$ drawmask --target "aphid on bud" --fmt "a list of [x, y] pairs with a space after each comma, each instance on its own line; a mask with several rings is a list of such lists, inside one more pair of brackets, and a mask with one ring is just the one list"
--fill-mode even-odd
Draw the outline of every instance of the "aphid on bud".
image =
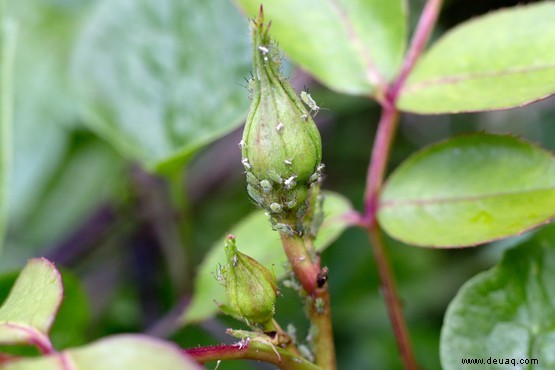
[[273, 170], [269, 170], [267, 174], [272, 181], [278, 184], [281, 184], [283, 181], [282, 177], [275, 171]]
[[218, 264], [216, 272], [216, 279], [220, 284], [225, 286], [225, 268], [220, 264]]
[[287, 208], [291, 209], [295, 207], [297, 205], [297, 201], [295, 200], [291, 200], [286, 203]]
[[258, 180], [255, 175], [251, 173], [253, 172], [247, 171], [246, 174], [246, 179], [248, 184], [252, 186], [257, 186], [258, 184]]
[[242, 149], [247, 148], [247, 146], [244, 140], [241, 140], [238, 144], [238, 146]]
[[284, 184], [286, 189], [290, 189], [294, 187], [296, 184], [295, 180], [296, 176], [294, 175], [284, 181]]
[[287, 224], [281, 223], [277, 223], [273, 225], [274, 229], [279, 232], [292, 236], [296, 234], [295, 233], [293, 229]]
[[282, 211], [283, 210], [281, 205], [277, 203], [273, 202], [275, 203], [271, 203], [270, 206], [271, 211], [275, 213], [281, 213]]
[[272, 189], [272, 185], [271, 185], [270, 181], [266, 180], [262, 180], [261, 182], [260, 180], [260, 187], [261, 187], [263, 192], [267, 194], [269, 194], [270, 193]]
[[247, 187], [247, 191], [249, 195], [254, 202], [259, 205], [262, 205], [264, 201], [261, 193], [257, 190], [255, 186], [253, 186], [250, 184], [248, 184]]
[[318, 181], [320, 177], [320, 173], [319, 172], [315, 172], [309, 179], [309, 183], [314, 183]]
[[249, 162], [248, 158], [245, 157], [244, 159], [243, 157], [241, 161], [246, 170], [248, 170], [252, 168], [252, 166]]
[[320, 172], [321, 172], [325, 169], [325, 165], [324, 163], [320, 163], [317, 167], [317, 171]]
[[315, 117], [321, 108], [319, 107], [311, 96], [307, 91], [302, 91], [300, 95], [301, 99], [310, 109], [309, 115], [315, 112], [313, 116], [314, 117]]

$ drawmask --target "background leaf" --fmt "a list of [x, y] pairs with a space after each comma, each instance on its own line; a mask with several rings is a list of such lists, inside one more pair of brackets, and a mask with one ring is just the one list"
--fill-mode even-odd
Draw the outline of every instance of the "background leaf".
[[[376, 84], [391, 80], [397, 72], [405, 48], [407, 27], [405, 2], [401, 0], [344, 1], [318, 1], [272, 0], [263, 2], [266, 22], [272, 21], [271, 36], [279, 42], [279, 47], [297, 64], [308, 71], [325, 85], [339, 92], [362, 95], [376, 94]], [[238, 5], [243, 8], [250, 18], [255, 18], [261, 2], [257, 0], [237, 0]]]
[[9, 180], [11, 169], [12, 145], [12, 120], [13, 88], [12, 84], [13, 64], [13, 60], [15, 48], [15, 23], [0, 17], [0, 253], [4, 244], [4, 238], [7, 221], [8, 207], [7, 205]]
[[[261, 210], [253, 213], [238, 224], [229, 232], [237, 237], [237, 246], [240, 251], [248, 255], [267, 267], [273, 266], [273, 270], [278, 278], [283, 277], [285, 273], [283, 264], [287, 259], [283, 251], [281, 242], [278, 233], [272, 230], [267, 218]], [[194, 298], [187, 308], [182, 318], [184, 324], [202, 321], [218, 313], [218, 309], [214, 301], [225, 304], [226, 300], [224, 288], [216, 280], [214, 274], [218, 264], [225, 264], [224, 236], [214, 244], [200, 267], [196, 278]], [[326, 198], [324, 205], [325, 220], [315, 241], [315, 247], [321, 251], [335, 240], [349, 224], [342, 216], [351, 209], [350, 203], [343, 197], [335, 193], [325, 192]]]
[[380, 201], [379, 222], [387, 233], [409, 244], [438, 247], [469, 246], [517, 234], [547, 221], [555, 214], [555, 160], [549, 152], [514, 137], [483, 134], [477, 134], [452, 139], [429, 147], [412, 156], [393, 173], [385, 185]]
[[451, 303], [447, 311], [441, 337], [441, 361], [445, 370], [461, 369], [462, 358], [491, 359], [513, 359], [517, 360], [538, 359], [539, 364], [522, 366], [519, 362], [502, 366], [496, 365], [479, 365], [479, 369], [510, 369], [521, 368], [540, 370], [555, 369], [555, 286], [553, 282], [555, 275], [555, 226], [551, 225], [539, 231], [534, 237], [517, 248], [508, 251], [501, 262], [490, 270], [476, 276], [465, 284]]
[[421, 58], [401, 91], [397, 106], [402, 110], [419, 113], [447, 113], [508, 108], [522, 105], [538, 100], [555, 93], [555, 21], [555, 2], [542, 2], [534, 5], [520, 6], [490, 13], [486, 15], [464, 23], [450, 31], [441, 39]]
[[13, 79], [15, 93], [13, 147], [14, 151], [13, 166], [14, 170], [10, 183], [10, 221], [18, 222], [24, 214], [33, 209], [34, 203], [39, 197], [41, 190], [61, 161], [68, 144], [69, 129], [78, 127], [75, 95], [68, 86], [67, 74], [69, 54], [83, 14], [87, 7], [88, 0], [64, 2], [37, 0], [7, 2], [7, 14], [18, 22], [18, 42]]
[[[63, 288], [64, 288], [63, 300], [57, 314], [58, 319], [55, 320], [49, 334], [54, 347], [60, 349], [85, 344], [87, 338], [90, 321], [90, 314], [89, 303], [84, 291], [78, 279], [70, 272], [66, 270], [61, 271]], [[19, 272], [9, 273], [0, 275], [0, 303], [6, 299], [18, 276]], [[26, 354], [35, 353], [37, 349], [26, 347]], [[13, 346], [8, 347], [13, 350]]]
[[0, 308], [0, 344], [37, 343], [37, 336], [47, 336], [63, 297], [63, 289], [61, 277], [53, 264], [44, 258], [30, 260], [26, 267], [22, 270], [8, 297]]
[[47, 183], [35, 190], [35, 200], [30, 204], [31, 208], [24, 211], [20, 209], [17, 216], [10, 219], [10, 238], [8, 239], [5, 252], [0, 260], [0, 270], [12, 269], [17, 267], [33, 256], [45, 254], [44, 248], [57, 244], [59, 239], [78, 226], [94, 209], [116, 197], [126, 179], [122, 174], [126, 174], [123, 160], [106, 143], [87, 133], [81, 133], [67, 137], [68, 147], [64, 152], [63, 160], [56, 166]]
[[77, 370], [97, 370], [130, 369], [153, 370], [165, 369], [188, 370], [198, 370], [202, 368], [187, 358], [180, 349], [171, 343], [140, 335], [120, 335], [106, 338], [84, 347], [73, 349], [52, 356], [17, 361], [4, 366], [4, 370], [66, 370], [64, 363], [71, 362], [71, 368]]
[[87, 117], [96, 130], [129, 158], [139, 160], [144, 164], [168, 171], [181, 164], [203, 145], [225, 134], [240, 124], [248, 107], [247, 93], [239, 85], [248, 74], [251, 54], [247, 23], [228, 1], [207, 2], [196, 0], [163, 0], [154, 2], [147, 0], [105, 0], [98, 4], [79, 38], [73, 61], [73, 74], [75, 85], [83, 98]]

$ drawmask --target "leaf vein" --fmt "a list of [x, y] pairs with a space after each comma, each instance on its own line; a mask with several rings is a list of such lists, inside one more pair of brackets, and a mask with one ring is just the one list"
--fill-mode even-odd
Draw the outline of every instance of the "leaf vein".
[[544, 191], [551, 191], [555, 190], [555, 187], [535, 188], [516, 191], [499, 192], [495, 193], [484, 194], [441, 198], [419, 199], [391, 200], [380, 201], [380, 209], [407, 206], [417, 206], [436, 205], [454, 203], [470, 202], [504, 197], [516, 195], [524, 195]]
[[407, 85], [404, 89], [403, 93], [410, 93], [430, 87], [441, 85], [447, 85], [451, 84], [453, 85], [467, 82], [472, 80], [476, 80], [501, 77], [507, 77], [515, 75], [542, 71], [551, 69], [555, 69], [555, 63], [549, 63], [547, 64], [523, 67], [510, 68], [497, 71], [490, 71], [462, 74], [463, 75], [444, 76], [439, 78], [421, 81], [417, 83]]

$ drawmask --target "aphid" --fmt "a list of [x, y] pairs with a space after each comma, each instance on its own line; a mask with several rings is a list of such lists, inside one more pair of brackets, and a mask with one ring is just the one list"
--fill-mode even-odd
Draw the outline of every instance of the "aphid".
[[269, 51], [269, 49], [261, 45], [257, 48], [261, 51], [261, 53], [264, 55], [268, 53]]
[[227, 329], [227, 333], [242, 340], [237, 343], [239, 349], [247, 348], [250, 342], [257, 342], [265, 344], [269, 346], [277, 356], [278, 362], [281, 362], [281, 357], [276, 347], [277, 343], [270, 337], [262, 333], [255, 332], [243, 330], [237, 330]]
[[314, 183], [318, 181], [320, 177], [320, 173], [318, 172], [316, 172], [312, 174], [309, 179], [309, 183]]
[[241, 161], [246, 170], [248, 170], [252, 168], [252, 166], [249, 162], [248, 158], [245, 157], [244, 159], [243, 157]]
[[252, 200], [257, 204], [260, 205], [263, 203], [263, 197], [261, 193], [253, 186], [251, 184], [247, 184], [247, 191]]
[[294, 199], [292, 200], [287, 202], [286, 204], [287, 208], [291, 209], [295, 207], [297, 205], [297, 201]]
[[307, 105], [310, 110], [309, 114], [310, 114], [314, 113], [313, 117], [315, 117], [321, 108], [319, 107], [311, 96], [307, 91], [302, 91], [300, 95], [302, 101]]
[[282, 206], [279, 204], [274, 202], [270, 204], [270, 208], [273, 213], [281, 213], [282, 211]]
[[247, 145], [245, 141], [243, 140], [241, 140], [238, 144], [238, 146], [242, 149], [246, 149], [247, 147]]
[[302, 356], [306, 359], [312, 362], [314, 361], [314, 356], [312, 352], [309, 348], [309, 347], [303, 344], [298, 345], [298, 349]]
[[225, 286], [225, 268], [220, 264], [218, 264], [216, 272], [216, 279], [218, 282], [219, 283]]
[[293, 175], [284, 181], [285, 188], [289, 190], [290, 189], [296, 185], [295, 178], [298, 176]]
[[280, 184], [284, 181], [283, 180], [281, 176], [274, 170], [269, 170], [268, 173], [269, 178], [275, 183]]
[[293, 229], [287, 224], [281, 223], [275, 223], [277, 224], [273, 225], [274, 229], [279, 232], [292, 236], [296, 234], [295, 233]]
[[246, 174], [246, 179], [248, 184], [256, 187], [258, 184], [258, 180], [255, 175], [248, 171]]
[[315, 309], [318, 314], [324, 314], [325, 312], [325, 303], [323, 299], [321, 298], [316, 298], [314, 305]]
[[261, 187], [263, 192], [267, 194], [269, 194], [270, 193], [272, 189], [272, 185], [271, 185], [270, 181], [266, 180], [262, 180], [261, 182], [260, 180], [260, 187]]

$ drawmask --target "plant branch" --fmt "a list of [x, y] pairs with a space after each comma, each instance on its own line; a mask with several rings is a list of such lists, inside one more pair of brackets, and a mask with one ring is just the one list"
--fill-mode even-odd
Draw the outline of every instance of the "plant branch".
[[[269, 344], [253, 340], [247, 341], [243, 341], [230, 345], [222, 345], [192, 348], [183, 350], [185, 353], [201, 364], [212, 361], [225, 360], [256, 360], [271, 363], [284, 370], [323, 370], [318, 366], [313, 364], [304, 358], [282, 349], [278, 347], [272, 348]], [[274, 349], [279, 353], [279, 357], [274, 351]]]
[[392, 105], [383, 106], [382, 114], [378, 125], [378, 129], [374, 143], [370, 164], [367, 176], [365, 199], [365, 210], [363, 223], [368, 227], [373, 226], [376, 222], [376, 217], [378, 205], [378, 198], [384, 178], [392, 142], [396, 131], [399, 113]]
[[387, 255], [383, 238], [377, 220], [378, 202], [394, 137], [397, 129], [399, 114], [396, 105], [399, 94], [416, 62], [422, 53], [432, 31], [441, 7], [442, 0], [428, 0], [421, 15], [400, 73], [388, 90], [385, 99], [382, 103], [382, 113], [379, 123], [368, 171], [364, 203], [364, 211], [361, 224], [366, 227], [373, 249], [379, 273], [384, 296], [405, 369], [414, 370], [418, 368], [412, 348], [406, 322], [403, 315], [402, 306], [398, 295], [394, 277]]
[[316, 358], [316, 364], [327, 370], [332, 370], [336, 369], [336, 365], [335, 350], [333, 338], [333, 330], [331, 316], [330, 296], [327, 284], [324, 287], [316, 289], [313, 295], [313, 299], [309, 300], [310, 305], [308, 310], [310, 320], [316, 330], [313, 334], [313, 342]]
[[381, 282], [382, 292], [384, 296], [393, 330], [405, 369], [410, 370], [416, 370], [418, 367], [413, 351], [407, 324], [404, 317], [402, 305], [397, 292], [397, 289], [390, 263], [386, 253], [385, 244], [380, 230], [377, 228], [368, 228], [368, 234], [371, 241]]
[[395, 103], [400, 91], [418, 59], [421, 55], [428, 41], [432, 31], [436, 23], [442, 4], [442, 0], [428, 0], [423, 10], [416, 28], [408, 51], [403, 64], [401, 71], [389, 92], [389, 98], [391, 102]]
[[327, 281], [327, 268], [321, 269], [319, 261], [314, 261], [310, 254], [303, 238], [297, 235], [291, 235], [280, 233], [285, 252], [292, 267], [294, 273], [304, 290], [308, 296], [306, 301], [309, 320], [315, 329], [313, 339], [316, 358], [316, 364], [326, 370], [336, 370], [336, 365], [335, 350], [333, 338], [333, 330], [331, 318], [331, 307], [330, 298]]

